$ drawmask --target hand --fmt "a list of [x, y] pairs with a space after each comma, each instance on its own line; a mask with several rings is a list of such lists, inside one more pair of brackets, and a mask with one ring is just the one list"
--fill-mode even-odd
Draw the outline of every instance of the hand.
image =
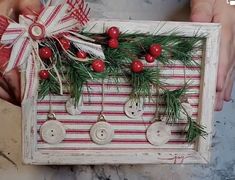
[[235, 6], [228, 5], [225, 0], [191, 0], [191, 20], [198, 22], [212, 22], [221, 23], [222, 27], [222, 34], [220, 48], [219, 63], [217, 79], [216, 97], [216, 101], [215, 110], [219, 111], [222, 110], [224, 101], [231, 101], [231, 96], [235, 74], [235, 16]]
[[[10, 102], [17, 105], [20, 105], [21, 101], [20, 82], [20, 74], [17, 69], [16, 69], [6, 73], [3, 77], [1, 73], [0, 76], [0, 98]], [[0, 15], [8, 16], [10, 18], [16, 21], [17, 21], [19, 12], [20, 13], [27, 14], [31, 13], [30, 9], [34, 11], [36, 11], [40, 10], [40, 0], [0, 0]], [[1, 56], [4, 51], [0, 45], [0, 65], [6, 63], [6, 59], [5, 59]], [[0, 72], [4, 71], [3, 67], [2, 70], [0, 67]]]

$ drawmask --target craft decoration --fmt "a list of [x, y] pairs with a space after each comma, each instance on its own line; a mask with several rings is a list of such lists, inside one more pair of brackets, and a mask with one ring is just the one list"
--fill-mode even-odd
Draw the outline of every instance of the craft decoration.
[[104, 116], [104, 82], [102, 82], [102, 98], [101, 111], [97, 121], [91, 128], [90, 131], [90, 136], [93, 142], [99, 145], [102, 145], [109, 144], [112, 140], [114, 136], [114, 131], [111, 125], [106, 120]]
[[51, 144], [57, 144], [63, 141], [66, 135], [66, 131], [65, 128], [62, 123], [56, 120], [56, 116], [55, 115], [52, 111], [52, 108], [50, 103], [50, 109], [48, 115], [47, 121], [42, 124], [40, 128], [40, 135], [42, 139], [43, 140], [48, 143]]
[[[50, 94], [63, 94], [65, 87], [73, 100], [66, 102], [67, 112], [73, 115], [81, 112], [80, 105], [81, 107], [83, 86], [90, 81], [99, 81], [108, 78], [113, 78], [118, 84], [120, 76], [130, 83], [132, 89], [130, 96], [131, 101], [135, 101], [146, 97], [151, 98], [152, 94], [152, 87], [158, 86], [162, 93], [162, 98], [165, 103], [165, 114], [168, 119], [166, 123], [175, 123], [182, 118], [182, 113], [186, 115], [189, 126], [188, 129], [187, 140], [190, 142], [194, 141], [197, 137], [206, 135], [204, 127], [197, 123], [192, 118], [192, 111], [187, 109], [185, 104], [182, 104], [180, 98], [186, 94], [187, 86], [186, 82], [183, 88], [172, 91], [161, 87], [166, 82], [161, 82], [160, 77], [160, 67], [145, 65], [149, 63], [173, 64], [175, 58], [187, 67], [191, 67], [199, 65], [192, 59], [193, 51], [199, 44], [202, 38], [198, 36], [188, 38], [177, 36], [173, 31], [171, 35], [159, 35], [151, 34], [122, 32], [119, 28], [114, 26], [104, 27], [104, 32], [101, 34], [93, 34], [82, 29], [88, 21], [89, 9], [83, 0], [68, 0], [63, 3], [59, 1], [49, 1], [44, 6], [39, 13], [35, 13], [32, 15], [20, 15], [19, 24], [5, 17], [1, 16], [0, 21], [0, 41], [3, 49], [10, 49], [11, 53], [5, 71], [6, 73], [16, 67], [21, 67], [21, 71], [25, 71], [25, 89], [23, 101], [35, 96], [41, 99]], [[124, 109], [128, 117], [136, 118], [126, 110], [130, 107], [129, 101]], [[141, 104], [140, 112], [138, 116], [141, 116], [143, 109]], [[71, 101], [76, 109], [71, 109]], [[97, 124], [107, 123], [102, 121]], [[110, 128], [109, 125], [104, 129]]]
[[160, 120], [156, 121], [148, 127], [147, 131], [146, 132], [146, 136], [148, 141], [153, 145], [158, 146], [163, 145], [169, 141], [171, 136], [171, 131], [170, 126], [165, 123], [167, 122], [159, 121]]
[[98, 118], [98, 122], [93, 125], [90, 130], [90, 136], [93, 142], [99, 145], [102, 145], [109, 144], [112, 140], [114, 136], [114, 131], [111, 125], [107, 122], [106, 121], [103, 115], [102, 115]]
[[144, 102], [143, 98], [139, 99], [130, 99], [125, 103], [124, 110], [126, 115], [130, 118], [134, 119], [139, 118], [143, 115], [144, 109]]
[[159, 88], [157, 85], [156, 89], [157, 93], [156, 107], [155, 116], [151, 125], [147, 128], [146, 133], [146, 138], [148, 141], [150, 143], [155, 146], [160, 146], [165, 144], [170, 140], [171, 134], [171, 129], [170, 127], [164, 119], [165, 119], [165, 117], [161, 117], [159, 113], [159, 105], [160, 95]]
[[75, 99], [73, 98], [69, 98], [66, 102], [65, 108], [66, 106], [66, 111], [71, 115], [76, 115], [81, 114], [83, 106], [83, 102], [81, 97], [79, 101], [76, 105], [75, 103]]

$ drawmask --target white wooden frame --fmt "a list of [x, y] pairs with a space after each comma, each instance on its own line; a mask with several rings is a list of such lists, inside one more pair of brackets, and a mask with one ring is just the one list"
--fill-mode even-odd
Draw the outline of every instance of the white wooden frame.
[[71, 151], [65, 151], [67, 152], [50, 150], [38, 151], [36, 148], [36, 98], [27, 100], [22, 106], [22, 150], [23, 162], [27, 164], [85, 164], [148, 164], [171, 163], [207, 163], [210, 161], [213, 120], [214, 103], [215, 99], [216, 78], [218, 61], [220, 27], [220, 24], [198, 23], [176, 22], [133, 21], [94, 20], [88, 24], [87, 29], [94, 33], [99, 33], [104, 31], [104, 27], [116, 26], [123, 30], [128, 27], [128, 30], [139, 31], [145, 33], [149, 32], [159, 34], [166, 34], [173, 30], [177, 32], [179, 36], [191, 37], [196, 34], [205, 36], [206, 40], [205, 48], [204, 67], [204, 72], [201, 84], [201, 98], [199, 118], [202, 124], [206, 126], [206, 131], [210, 134], [205, 139], [200, 137], [194, 150], [184, 151], [175, 149], [161, 150], [132, 150], [123, 152], [121, 151], [108, 151], [104, 154], [100, 152], [85, 150], [83, 152]]

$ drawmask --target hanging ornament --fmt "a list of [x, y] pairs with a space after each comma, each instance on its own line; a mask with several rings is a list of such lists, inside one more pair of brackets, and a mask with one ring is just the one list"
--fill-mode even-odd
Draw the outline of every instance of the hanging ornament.
[[70, 47], [70, 42], [71, 44], [70, 40], [64, 38], [60, 38], [59, 41], [60, 41], [60, 45], [64, 47], [62, 48], [67, 51]]
[[46, 70], [40, 70], [39, 73], [39, 77], [43, 80], [45, 80], [49, 78], [49, 76], [50, 76], [48, 71]]
[[39, 54], [40, 58], [44, 60], [47, 59], [51, 58], [53, 53], [52, 52], [51, 48], [47, 46], [43, 47], [42, 46], [39, 50]]
[[139, 73], [143, 71], [144, 67], [143, 63], [139, 60], [134, 60], [133, 62], [132, 60], [131, 67], [132, 72]]
[[75, 115], [81, 114], [83, 106], [82, 99], [82, 97], [80, 97], [79, 101], [76, 105], [75, 103], [75, 99], [74, 98], [70, 98], [66, 101], [66, 105], [64, 106], [66, 106], [66, 110], [69, 114], [74, 116]]
[[51, 102], [50, 104], [50, 109], [48, 114], [47, 121], [43, 123], [41, 127], [40, 128], [40, 135], [43, 141], [44, 141], [50, 144], [57, 144], [63, 141], [66, 135], [66, 131], [65, 128], [61, 122], [57, 121], [54, 113], [52, 113], [51, 106]]
[[141, 118], [142, 114], [143, 116], [144, 108], [144, 102], [143, 98], [139, 98], [141, 99], [131, 99], [126, 102], [124, 108], [125, 114], [130, 118], [134, 119]]
[[156, 121], [148, 127], [146, 134], [147, 140], [153, 145], [158, 146], [163, 145], [169, 141], [171, 136], [171, 131], [170, 127], [165, 123], [167, 122], [160, 121]]
[[76, 55], [78, 58], [85, 59], [87, 57], [87, 53], [84, 51], [80, 51], [82, 50], [78, 51]]
[[160, 118], [159, 111], [159, 106], [160, 94], [158, 85], [156, 89], [157, 91], [156, 108], [155, 116], [153, 120], [153, 123], [147, 128], [146, 135], [147, 140], [153, 145], [158, 146], [163, 145], [169, 141], [171, 136], [171, 130], [169, 126], [167, 125], [165, 120], [163, 116], [163, 118]]
[[100, 73], [105, 71], [105, 64], [103, 60], [99, 59], [96, 59], [92, 61], [92, 65], [91, 65], [93, 70], [96, 72]]
[[159, 57], [161, 55], [162, 49], [160, 44], [152, 44], [149, 49], [149, 51], [150, 55], [151, 55], [155, 58]]
[[66, 133], [63, 124], [56, 120], [50, 120], [48, 121], [47, 121], [41, 126], [40, 131], [41, 138], [46, 142], [50, 144], [57, 144], [63, 141], [65, 137]]
[[182, 102], [184, 103], [181, 103], [180, 118], [180, 119], [185, 120], [189, 119], [187, 118], [189, 117], [187, 116], [192, 117], [193, 113], [193, 107], [189, 104], [191, 103], [186, 102]]
[[115, 49], [118, 48], [119, 44], [118, 40], [116, 39], [110, 39], [108, 42], [108, 46], [111, 48]]
[[118, 39], [119, 35], [119, 33], [120, 33], [118, 28], [114, 26], [112, 27], [110, 27], [107, 32], [107, 33], [109, 37], [114, 39]]
[[114, 131], [112, 127], [109, 123], [107, 123], [103, 115], [100, 115], [98, 122], [93, 125], [90, 130], [90, 136], [93, 142], [97, 144], [102, 145], [109, 144], [112, 140], [114, 136]]
[[112, 127], [106, 120], [103, 114], [104, 110], [104, 83], [102, 80], [102, 99], [101, 110], [100, 114], [98, 118], [98, 122], [97, 122], [91, 127], [90, 132], [90, 136], [93, 142], [97, 144], [102, 145], [109, 144], [112, 140], [114, 136], [114, 131]]
[[152, 63], [156, 60], [155, 59], [152, 55], [148, 53], [148, 54], [145, 55], [145, 59], [148, 63]]

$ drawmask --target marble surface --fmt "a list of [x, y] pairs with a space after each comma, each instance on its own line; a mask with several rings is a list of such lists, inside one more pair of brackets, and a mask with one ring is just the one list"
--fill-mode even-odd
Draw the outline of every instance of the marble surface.
[[[88, 180], [202, 180], [235, 180], [235, 133], [233, 128], [235, 125], [235, 104], [234, 100], [226, 104], [222, 112], [216, 113], [214, 121], [215, 131], [213, 141], [213, 145], [212, 162], [208, 165], [139, 165], [107, 166], [30, 166], [22, 165], [21, 160], [21, 125], [20, 108], [14, 106], [10, 104], [0, 100], [0, 119], [1, 123], [0, 130], [0, 180]], [[154, 20], [187, 20], [188, 4], [187, 0], [118, 0], [88, 0], [92, 10], [92, 16], [98, 18], [129, 19]], [[235, 98], [235, 90], [232, 97]]]

